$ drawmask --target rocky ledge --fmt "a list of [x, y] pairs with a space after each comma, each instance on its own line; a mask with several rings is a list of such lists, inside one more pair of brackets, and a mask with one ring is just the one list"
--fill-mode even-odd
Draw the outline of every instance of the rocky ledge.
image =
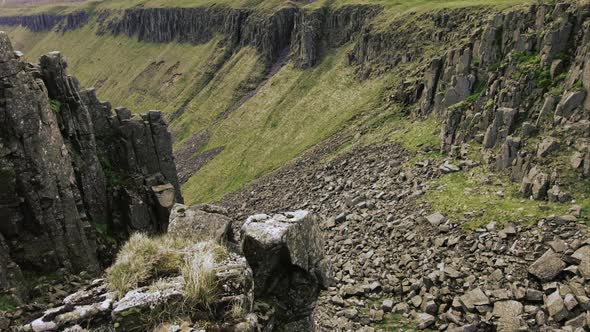
[[[206, 307], [188, 304], [186, 292], [186, 280], [184, 276], [168, 276], [143, 287], [134, 289], [119, 297], [111, 288], [105, 279], [94, 280], [90, 285], [65, 298], [61, 306], [48, 310], [39, 318], [17, 329], [19, 331], [86, 331], [79, 326], [95, 329], [113, 329], [117, 331], [144, 331], [159, 325], [159, 331], [178, 331], [181, 325], [184, 330], [203, 330], [260, 331], [277, 328], [295, 328], [300, 331], [313, 329], [311, 315], [320, 290], [328, 286], [328, 268], [323, 255], [324, 238], [319, 226], [320, 220], [306, 210], [272, 215], [257, 215], [250, 217], [242, 229], [242, 243], [243, 255], [231, 251], [213, 267], [215, 278], [216, 295], [214, 301]], [[170, 224], [177, 229], [208, 229], [212, 232], [199, 233], [196, 238], [187, 233], [168, 236], [188, 237], [197, 241], [221, 241], [219, 234], [224, 234], [232, 220], [222, 214], [223, 210], [212, 205], [189, 207], [176, 205]], [[223, 241], [226, 245], [234, 241], [233, 237], [225, 237]], [[199, 252], [190, 253], [188, 259], [196, 258]], [[207, 218], [200, 217], [207, 213]]]

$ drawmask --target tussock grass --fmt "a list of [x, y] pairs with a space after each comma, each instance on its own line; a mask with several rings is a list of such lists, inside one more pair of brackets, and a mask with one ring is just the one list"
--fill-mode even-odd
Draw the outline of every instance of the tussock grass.
[[203, 243], [200, 249], [200, 255], [189, 256], [185, 257], [181, 268], [181, 272], [185, 283], [185, 297], [188, 302], [201, 304], [207, 307], [215, 299], [217, 292], [217, 287], [215, 275], [215, 264], [217, 259], [213, 242]]
[[144, 234], [136, 233], [129, 240], [121, 249], [117, 256], [115, 264], [107, 270], [107, 280], [110, 288], [121, 296], [130, 290], [136, 288], [150, 280], [156, 277], [169, 274], [178, 273], [183, 260], [182, 250], [188, 246], [188, 242], [181, 240], [177, 240], [166, 236], [151, 238]]
[[136, 232], [122, 248], [118, 254], [115, 262], [107, 271], [107, 282], [110, 289], [116, 292], [119, 297], [124, 296], [130, 290], [150, 284], [154, 287], [158, 287], [158, 280], [162, 277], [181, 274], [185, 281], [184, 285], [188, 300], [205, 304], [210, 303], [216, 291], [214, 266], [227, 255], [226, 249], [212, 241], [194, 243], [187, 239], [170, 237], [170, 236], [151, 237]]

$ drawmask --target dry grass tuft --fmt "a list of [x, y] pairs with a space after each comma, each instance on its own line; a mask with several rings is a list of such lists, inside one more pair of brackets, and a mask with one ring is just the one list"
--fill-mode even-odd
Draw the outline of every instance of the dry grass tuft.
[[220, 248], [224, 248], [213, 242], [201, 242], [194, 246], [195, 251], [200, 253], [197, 255], [187, 255], [184, 259], [181, 271], [184, 281], [185, 296], [188, 303], [194, 303], [208, 307], [216, 298], [218, 288], [215, 273], [216, 262], [220, 260]]
[[176, 238], [168, 236], [150, 237], [144, 234], [138, 233], [132, 236], [119, 252], [115, 262], [107, 271], [107, 280], [109, 288], [120, 297], [124, 296], [130, 290], [150, 284], [157, 287], [158, 280], [163, 277], [182, 274], [184, 281], [186, 298], [189, 303], [200, 304], [206, 306], [213, 301], [217, 290], [215, 275], [215, 265], [227, 256], [227, 249], [212, 241], [194, 243], [188, 239]]

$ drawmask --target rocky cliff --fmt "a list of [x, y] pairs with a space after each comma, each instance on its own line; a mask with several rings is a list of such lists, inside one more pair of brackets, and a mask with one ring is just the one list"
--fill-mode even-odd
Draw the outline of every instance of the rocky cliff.
[[[270, 64], [287, 48], [291, 50], [296, 65], [303, 68], [313, 66], [326, 48], [337, 47], [349, 42], [374, 17], [383, 9], [379, 6], [367, 5], [352, 5], [332, 10], [325, 8], [318, 10], [303, 10], [291, 4], [272, 12], [257, 11], [250, 9], [237, 9], [218, 6], [190, 8], [133, 8], [118, 12], [103, 10], [93, 14], [99, 24], [97, 33], [101, 35], [105, 34], [135, 36], [142, 41], [160, 43], [166, 43], [174, 41], [198, 44], [207, 42], [216, 34], [223, 35], [225, 44], [230, 50], [245, 46], [254, 46], [264, 59]], [[46, 31], [54, 29], [65, 31], [77, 28], [85, 24], [90, 17], [86, 11], [78, 11], [67, 15], [43, 14], [26, 16], [0, 17], [0, 25], [13, 26], [19, 25], [33, 31]]]
[[172, 152], [171, 138], [161, 114], [155, 111], [140, 115], [134, 115], [120, 107], [113, 116], [109, 103], [98, 102], [93, 90], [81, 89], [77, 80], [66, 73], [67, 63], [60, 53], [55, 52], [42, 57], [39, 65], [26, 64], [19, 53], [14, 52], [6, 34], [0, 33], [0, 39], [0, 133], [0, 169], [2, 188], [0, 199], [0, 244], [3, 249], [0, 264], [0, 286], [5, 289], [16, 288], [26, 293], [22, 283], [22, 271], [45, 274], [62, 268], [71, 272], [98, 272], [101, 266], [98, 247], [106, 236], [123, 239], [134, 231], [161, 232], [166, 230], [170, 209], [175, 202], [182, 202]]
[[86, 11], [76, 11], [76, 12], [64, 15], [56, 14], [39, 14], [23, 16], [0, 17], [0, 25], [15, 26], [19, 25], [36, 32], [49, 31], [55, 28], [63, 32], [81, 27], [82, 26], [87, 23], [89, 17]]
[[588, 177], [588, 153], [590, 138], [590, 122], [587, 93], [590, 86], [588, 71], [590, 67], [588, 48], [590, 6], [577, 7], [562, 3], [555, 6], [533, 6], [527, 10], [492, 15], [484, 28], [476, 31], [467, 43], [447, 52], [445, 56], [433, 60], [426, 74], [430, 79], [426, 86], [419, 84], [422, 91], [420, 108], [424, 112], [436, 111], [444, 120], [441, 136], [443, 152], [460, 157], [463, 144], [480, 144], [485, 161], [492, 169], [508, 171], [514, 181], [521, 182], [521, 191], [524, 196], [540, 200], [568, 201], [572, 196], [565, 190], [578, 182], [577, 177]]

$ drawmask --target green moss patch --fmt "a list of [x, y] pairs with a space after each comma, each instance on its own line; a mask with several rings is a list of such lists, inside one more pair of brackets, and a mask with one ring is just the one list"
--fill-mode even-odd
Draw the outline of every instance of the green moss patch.
[[9, 295], [0, 295], [0, 311], [5, 311], [9, 312], [14, 311], [19, 305], [15, 298]]
[[444, 175], [431, 184], [431, 188], [423, 199], [430, 203], [435, 211], [439, 211], [467, 229], [472, 229], [483, 227], [492, 221], [500, 225], [510, 222], [533, 224], [550, 215], [562, 215], [568, 212], [571, 204], [536, 201], [523, 198], [519, 192], [518, 184], [511, 182], [507, 177], [486, 171], [482, 165], [471, 170]]

